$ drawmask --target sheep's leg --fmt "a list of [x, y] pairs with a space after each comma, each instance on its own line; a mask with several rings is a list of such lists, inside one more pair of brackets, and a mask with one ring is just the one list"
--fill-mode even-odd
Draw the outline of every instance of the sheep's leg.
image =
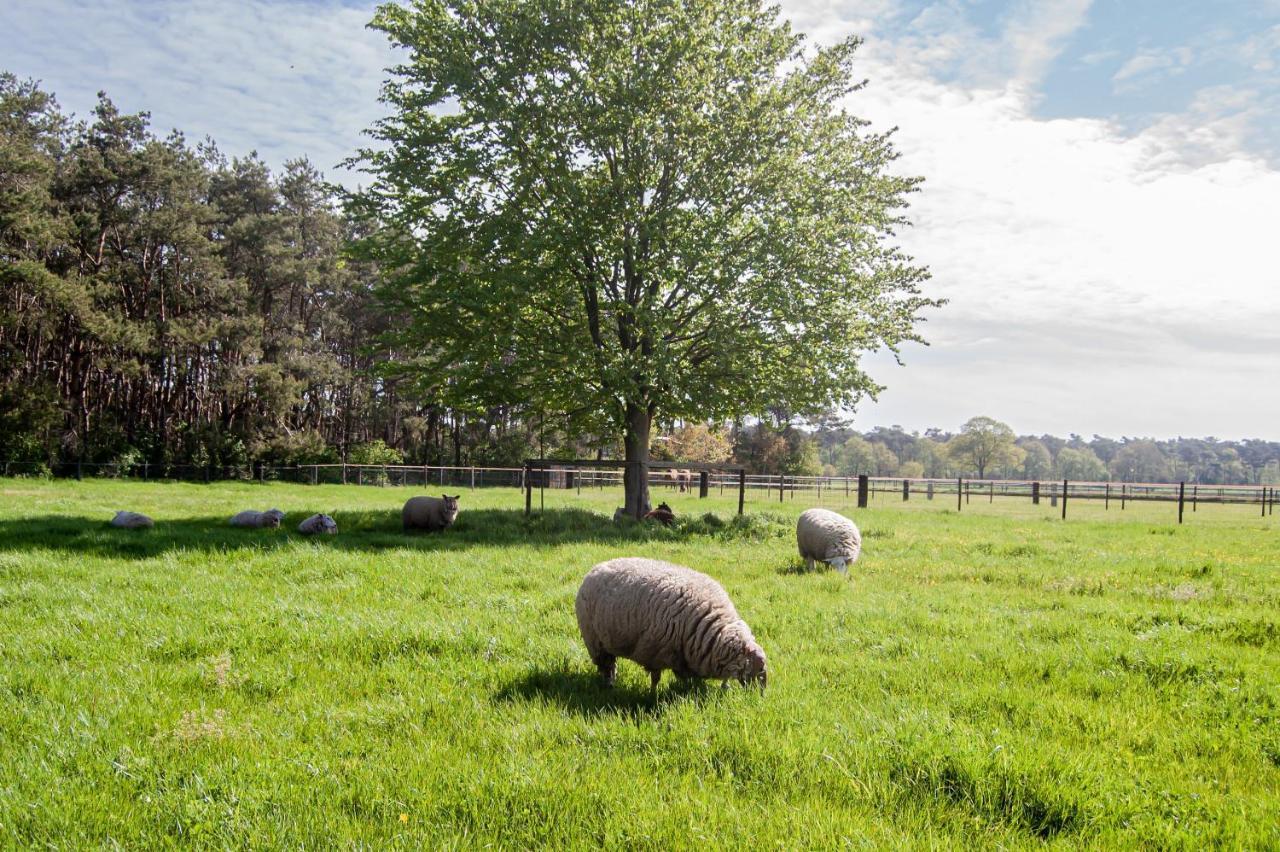
[[655, 693], [661, 677], [661, 670], [651, 670], [649, 671], [651, 682], [651, 692]]
[[805, 558], [807, 570], [812, 572], [815, 568], [815, 559], [811, 556], [806, 556]]

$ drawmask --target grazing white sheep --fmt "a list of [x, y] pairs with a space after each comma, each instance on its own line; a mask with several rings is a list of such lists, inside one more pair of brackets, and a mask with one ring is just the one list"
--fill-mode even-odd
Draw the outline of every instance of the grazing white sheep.
[[402, 511], [402, 526], [405, 531], [420, 529], [430, 532], [443, 531], [453, 524], [459, 512], [458, 501], [461, 495], [454, 496], [442, 495], [442, 497], [421, 496], [410, 498], [404, 505]]
[[859, 530], [852, 521], [837, 513], [826, 509], [815, 508], [807, 510], [800, 515], [797, 524], [797, 542], [800, 556], [804, 558], [809, 569], [815, 568], [815, 560], [828, 563], [843, 573], [847, 573], [847, 566], [855, 562], [860, 555], [861, 539]]
[[275, 508], [262, 512], [250, 510], [243, 511], [230, 518], [230, 524], [235, 527], [252, 528], [278, 528], [285, 517], [285, 512]]
[[336, 534], [337, 530], [337, 524], [333, 518], [325, 514], [315, 514], [302, 521], [298, 526], [298, 531], [304, 535], [323, 534]]
[[615, 681], [617, 656], [633, 660], [648, 671], [655, 690], [663, 670], [670, 669], [680, 678], [699, 677], [766, 684], [766, 657], [747, 624], [741, 619], [724, 589], [711, 577], [683, 566], [646, 558], [618, 558], [593, 566], [581, 584], [574, 604], [579, 628], [590, 657], [609, 686]]
[[110, 523], [114, 527], [129, 529], [135, 529], [150, 528], [154, 526], [154, 522], [151, 518], [143, 514], [129, 511], [118, 511]]

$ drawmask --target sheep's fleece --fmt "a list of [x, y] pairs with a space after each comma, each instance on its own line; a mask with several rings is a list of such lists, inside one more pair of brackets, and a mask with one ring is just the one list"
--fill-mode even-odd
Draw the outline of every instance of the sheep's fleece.
[[143, 514], [129, 511], [118, 511], [110, 523], [113, 526], [121, 528], [131, 529], [150, 528], [154, 526], [153, 520], [149, 517]]
[[230, 518], [230, 524], [235, 527], [256, 528], [278, 528], [286, 514], [283, 511], [274, 508], [264, 512], [249, 510], [243, 511]]
[[590, 656], [610, 686], [616, 677], [616, 657], [623, 657], [638, 663], [650, 673], [651, 684], [655, 689], [664, 669], [671, 669], [677, 677], [734, 678], [745, 684], [750, 681], [766, 683], [766, 656], [722, 587], [713, 578], [683, 566], [648, 558], [618, 558], [595, 565], [586, 576], [577, 594], [575, 608], [580, 631]]
[[797, 523], [797, 542], [800, 556], [805, 559], [808, 567], [812, 570], [816, 560], [829, 563], [843, 573], [847, 573], [847, 566], [857, 560], [860, 554], [861, 538], [859, 530], [852, 521], [830, 510], [815, 508], [801, 514]]
[[402, 524], [405, 531], [421, 529], [431, 532], [442, 531], [452, 525], [458, 514], [458, 501], [461, 495], [454, 496], [444, 495], [440, 497], [421, 496], [410, 498], [404, 505], [402, 511]]
[[301, 522], [298, 526], [298, 531], [303, 534], [308, 535], [324, 533], [325, 534], [336, 534], [337, 530], [337, 525], [333, 518], [325, 514], [315, 514]]

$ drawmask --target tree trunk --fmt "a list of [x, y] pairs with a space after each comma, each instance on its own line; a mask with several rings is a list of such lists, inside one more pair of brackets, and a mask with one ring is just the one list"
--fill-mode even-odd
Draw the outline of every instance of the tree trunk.
[[637, 520], [650, 510], [648, 482], [648, 469], [650, 434], [652, 414], [647, 407], [628, 403], [624, 439], [625, 461], [629, 462], [624, 472], [625, 512]]

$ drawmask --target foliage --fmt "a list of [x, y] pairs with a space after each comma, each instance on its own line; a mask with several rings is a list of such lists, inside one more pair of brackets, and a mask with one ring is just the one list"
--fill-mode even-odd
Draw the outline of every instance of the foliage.
[[732, 455], [733, 449], [730, 435], [727, 430], [703, 423], [694, 423], [685, 425], [674, 431], [667, 443], [667, 451], [672, 459], [706, 463], [718, 463], [728, 461]]
[[985, 416], [976, 416], [967, 421], [962, 428], [960, 434], [950, 440], [947, 445], [948, 456], [957, 463], [976, 470], [978, 479], [984, 478], [989, 470], [999, 467], [1017, 467], [1022, 461], [1026, 453], [1016, 445], [1014, 432], [1007, 424]]
[[[383, 90], [391, 114], [371, 131], [379, 144], [359, 157], [374, 184], [353, 202], [378, 226], [363, 247], [389, 274], [382, 294], [393, 311], [411, 320], [395, 331], [400, 347], [421, 353], [414, 373], [435, 383], [446, 403], [466, 408], [516, 401], [571, 416], [589, 432], [623, 437], [628, 461], [647, 457], [653, 418], [720, 419], [758, 413], [777, 403], [808, 412], [854, 402], [877, 388], [859, 366], [860, 353], [912, 339], [920, 310], [934, 304], [917, 291], [927, 274], [892, 245], [906, 199], [919, 182], [892, 172], [893, 145], [840, 106], [856, 88], [853, 39], [807, 53], [775, 8], [747, 0], [606, 2], [420, 0], [409, 7], [383, 5], [372, 23], [408, 54]], [[647, 502], [639, 482], [626, 503]]]
[[388, 447], [382, 439], [356, 445], [349, 451], [347, 461], [352, 464], [369, 465], [395, 465], [402, 464], [404, 460], [400, 451], [394, 448]]
[[1151, 441], [1135, 441], [1126, 444], [1117, 452], [1110, 465], [1111, 474], [1116, 481], [1131, 482], [1164, 482], [1172, 478], [1171, 466], [1157, 445]]
[[1090, 448], [1076, 449], [1065, 447], [1058, 452], [1057, 467], [1058, 478], [1081, 481], [1100, 481], [1107, 478], [1107, 471], [1106, 467]]
[[1045, 445], [1040, 441], [1033, 439], [1019, 439], [1018, 446], [1026, 453], [1022, 462], [1021, 475], [1024, 479], [1037, 480], [1053, 477], [1054, 461]]

